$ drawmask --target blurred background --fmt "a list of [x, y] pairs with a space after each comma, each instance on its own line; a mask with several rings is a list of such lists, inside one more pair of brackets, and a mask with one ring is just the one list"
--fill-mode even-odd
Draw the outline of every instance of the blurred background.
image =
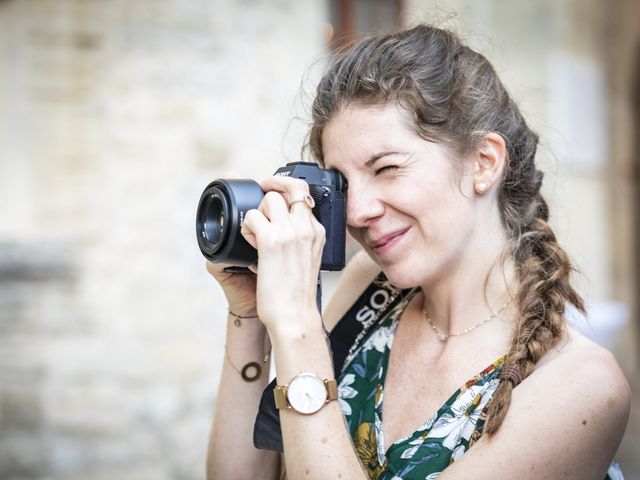
[[[557, 234], [583, 272], [576, 280], [589, 305], [589, 321], [574, 320], [584, 332], [613, 352], [632, 385], [636, 405], [618, 457], [627, 479], [640, 479], [640, 434], [638, 349], [640, 201], [640, 3], [636, 0], [449, 0], [0, 0], [0, 479], [203, 479], [207, 438], [223, 355], [226, 302], [206, 270], [195, 240], [195, 207], [206, 183], [232, 169], [244, 177], [265, 177], [286, 161], [299, 160], [314, 86], [332, 50], [366, 32], [390, 31], [424, 21], [451, 28], [492, 61], [542, 141], [538, 156]], [[335, 278], [327, 275], [325, 289], [330, 291]]]

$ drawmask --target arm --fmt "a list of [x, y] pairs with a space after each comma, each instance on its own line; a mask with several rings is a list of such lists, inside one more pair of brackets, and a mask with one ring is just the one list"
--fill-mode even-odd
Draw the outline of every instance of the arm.
[[[318, 413], [306, 416], [291, 410], [279, 410], [283, 435], [286, 469], [289, 480], [340, 478], [355, 480], [363, 480], [367, 478], [361, 466], [345, 424], [344, 417], [337, 401], [327, 403]], [[279, 386], [285, 384], [302, 371], [315, 373], [321, 378], [333, 378], [333, 369], [329, 350], [324, 332], [319, 328], [301, 328], [297, 330], [282, 331], [275, 335], [277, 339], [273, 345]], [[317, 312], [310, 311], [303, 316], [320, 326], [320, 318]]]
[[[257, 319], [253, 319], [254, 326], [245, 321], [242, 327], [243, 332], [227, 334], [227, 347], [234, 366], [225, 357], [216, 401], [213, 424], [210, 435], [207, 462], [207, 479], [233, 478], [238, 479], [276, 479], [279, 467], [279, 455], [275, 452], [256, 449], [253, 444], [253, 427], [263, 389], [267, 386], [269, 363], [263, 364], [265, 331]], [[245, 382], [233, 367], [240, 368], [252, 360], [263, 366], [260, 378], [253, 382]], [[233, 318], [228, 318], [228, 332], [234, 331]]]
[[628, 420], [630, 408], [630, 392], [629, 387], [613, 356], [605, 350], [594, 345], [586, 346], [561, 354], [539, 366], [513, 393], [511, 406], [502, 426], [493, 438], [483, 437], [459, 460], [446, 469], [439, 478], [445, 480], [470, 478], [481, 479], [527, 479], [557, 478], [602, 480], [622, 438]]
[[[229, 314], [227, 321], [226, 347], [232, 362], [225, 356], [214, 412], [213, 425], [210, 434], [206, 467], [208, 479], [276, 479], [279, 471], [279, 455], [275, 452], [256, 449], [253, 444], [253, 429], [255, 418], [262, 392], [268, 382], [268, 363], [264, 364], [266, 330], [257, 318], [242, 320], [239, 327], [234, 324], [234, 318]], [[223, 273], [222, 267], [208, 264], [207, 269], [221, 284], [225, 290], [231, 311], [240, 315], [247, 316], [255, 315], [255, 276], [251, 274], [238, 274], [232, 275]], [[255, 382], [246, 382], [236, 370], [253, 361], [261, 365], [262, 369], [260, 377]]]
[[[247, 212], [243, 226], [243, 235], [260, 251], [257, 273], [257, 303], [260, 319], [265, 325], [272, 343], [279, 386], [287, 384], [302, 371], [312, 373], [322, 378], [333, 378], [333, 370], [329, 348], [315, 300], [316, 282], [325, 237], [323, 228], [313, 217], [309, 208], [302, 202], [290, 201], [308, 194], [308, 185], [302, 181], [284, 177], [272, 177], [261, 184], [267, 193], [259, 209]], [[366, 478], [352, 444], [338, 402], [330, 402], [313, 415], [302, 415], [290, 410], [280, 410], [287, 476], [290, 480], [307, 479], [346, 478], [356, 480]]]

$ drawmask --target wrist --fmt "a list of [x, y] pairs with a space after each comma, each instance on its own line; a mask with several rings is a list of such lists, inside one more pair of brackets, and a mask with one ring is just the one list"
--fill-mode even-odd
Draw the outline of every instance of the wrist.
[[276, 333], [270, 329], [268, 333], [272, 345], [278, 378], [286, 382], [294, 376], [302, 371], [315, 373], [323, 378], [333, 376], [333, 371], [328, 338], [321, 326], [317, 328], [295, 328], [281, 329]]
[[239, 314], [231, 309], [229, 309], [227, 313], [227, 318], [232, 321], [233, 325], [236, 327], [240, 327], [244, 324], [249, 325], [253, 323], [261, 324], [259, 317], [257, 313]]
[[251, 314], [244, 315], [236, 314], [237, 313], [230, 309], [227, 312], [226, 333], [227, 341], [239, 341], [242, 343], [251, 342], [251, 339], [258, 339], [266, 337], [266, 328], [259, 318], [256, 314], [251, 315]]
[[286, 385], [295, 377], [301, 373], [311, 373], [322, 379], [330, 379], [334, 378], [334, 370], [328, 349], [320, 344], [315, 348], [306, 348], [299, 350], [286, 350], [273, 348], [273, 358], [275, 362], [275, 369], [277, 380], [276, 385]]
[[257, 309], [255, 305], [251, 306], [233, 305], [229, 302], [228, 310], [228, 314], [235, 316], [246, 317], [258, 317]]
[[266, 327], [269, 334], [273, 341], [284, 344], [293, 344], [317, 337], [326, 338], [321, 316], [318, 311], [316, 309], [306, 312], [301, 312], [286, 314], [281, 314], [276, 321], [270, 322], [265, 322]]

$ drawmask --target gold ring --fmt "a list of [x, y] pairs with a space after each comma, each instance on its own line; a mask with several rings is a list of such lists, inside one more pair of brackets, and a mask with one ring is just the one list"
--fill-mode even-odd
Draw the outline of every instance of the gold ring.
[[289, 209], [291, 210], [294, 204], [299, 203], [304, 203], [308, 208], [313, 209], [315, 206], [315, 202], [312, 196], [308, 194], [301, 199], [299, 199], [292, 201], [289, 205]]

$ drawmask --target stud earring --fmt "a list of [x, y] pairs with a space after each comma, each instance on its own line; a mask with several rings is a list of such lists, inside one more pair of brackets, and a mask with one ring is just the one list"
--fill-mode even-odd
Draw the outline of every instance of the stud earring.
[[475, 189], [477, 193], [482, 194], [486, 192], [488, 187], [486, 183], [482, 182], [475, 184]]

